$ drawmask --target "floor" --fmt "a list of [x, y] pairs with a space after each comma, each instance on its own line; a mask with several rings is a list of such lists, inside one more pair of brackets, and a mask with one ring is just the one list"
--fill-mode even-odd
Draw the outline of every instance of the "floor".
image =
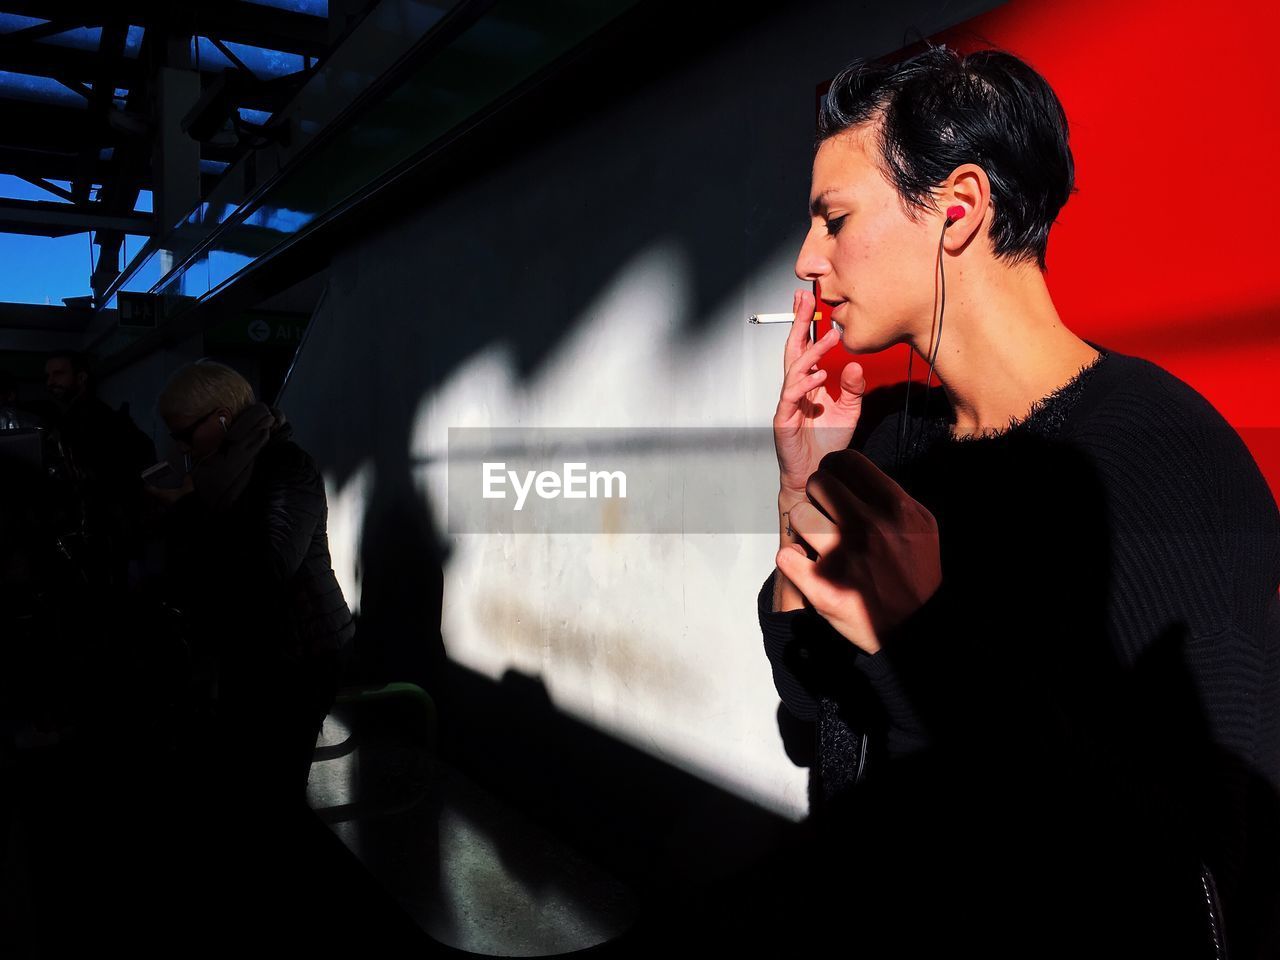
[[374, 705], [354, 704], [335, 707], [322, 729], [308, 787], [308, 804], [404, 911], [437, 943], [479, 955], [537, 957], [576, 952], [610, 941], [628, 929], [638, 917], [639, 904], [621, 883], [558, 841], [554, 836], [435, 757], [430, 747], [415, 740], [400, 716]]

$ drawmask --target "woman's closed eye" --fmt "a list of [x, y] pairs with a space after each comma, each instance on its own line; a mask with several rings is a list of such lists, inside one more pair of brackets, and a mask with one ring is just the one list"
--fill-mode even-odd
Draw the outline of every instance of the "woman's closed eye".
[[838, 233], [847, 217], [847, 215], [841, 215], [841, 216], [828, 219], [826, 222], [827, 231], [829, 236], [833, 236]]

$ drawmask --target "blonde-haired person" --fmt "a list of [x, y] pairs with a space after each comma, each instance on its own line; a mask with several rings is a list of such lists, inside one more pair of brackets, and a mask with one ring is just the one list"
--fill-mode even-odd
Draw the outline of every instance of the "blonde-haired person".
[[172, 375], [158, 402], [159, 413], [167, 422], [188, 419], [193, 423], [203, 420], [210, 414], [233, 418], [255, 402], [254, 392], [248, 381], [232, 367], [207, 359], [185, 365]]
[[[174, 498], [169, 534], [169, 574], [190, 623], [217, 663], [213, 732], [195, 747], [198, 785], [215, 805], [210, 816], [228, 828], [214, 852], [233, 863], [293, 860], [294, 852], [280, 838], [296, 834], [305, 815], [305, 788], [316, 737], [337, 690], [354, 631], [353, 619], [331, 567], [326, 529], [327, 507], [323, 480], [314, 460], [291, 439], [292, 429], [281, 412], [255, 399], [251, 386], [239, 373], [220, 363], [203, 359], [175, 371], [157, 405], [172, 437], [191, 464], [182, 488]], [[259, 870], [260, 882], [270, 885], [279, 872]], [[235, 809], [245, 810], [244, 819], [226, 820]]]

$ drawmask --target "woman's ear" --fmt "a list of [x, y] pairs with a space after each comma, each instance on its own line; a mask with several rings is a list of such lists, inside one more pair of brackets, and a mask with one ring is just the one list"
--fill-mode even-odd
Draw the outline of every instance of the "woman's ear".
[[959, 253], [979, 231], [987, 216], [991, 201], [990, 182], [984, 170], [976, 164], [963, 164], [955, 169], [942, 192], [940, 207], [944, 211], [956, 206], [963, 208], [963, 215], [950, 223], [943, 241], [944, 247], [948, 252]]

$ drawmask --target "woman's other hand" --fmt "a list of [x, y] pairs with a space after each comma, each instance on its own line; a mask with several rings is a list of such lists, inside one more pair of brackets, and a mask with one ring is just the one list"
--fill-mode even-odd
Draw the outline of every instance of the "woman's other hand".
[[785, 544], [775, 557], [778, 570], [841, 635], [870, 655], [880, 650], [880, 637], [918, 610], [935, 593], [942, 581], [938, 527], [934, 515], [856, 450], [844, 450], [826, 455], [806, 486], [813, 503], [799, 503], [790, 510], [791, 529], [817, 554], [812, 560], [800, 543]]

